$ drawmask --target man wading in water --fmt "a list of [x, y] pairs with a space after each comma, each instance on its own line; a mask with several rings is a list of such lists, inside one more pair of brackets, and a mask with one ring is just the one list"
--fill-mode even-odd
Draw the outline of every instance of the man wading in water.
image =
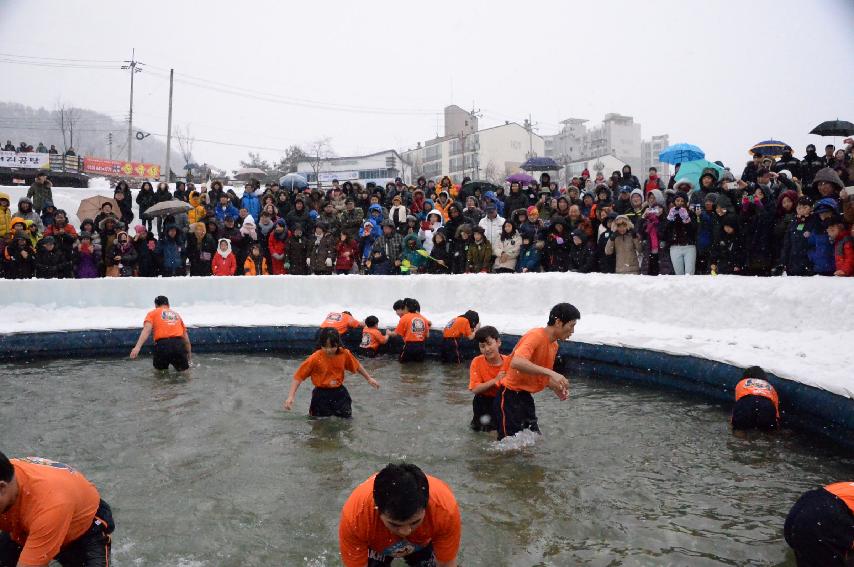
[[144, 321], [144, 325], [137, 342], [130, 354], [130, 359], [136, 359], [142, 347], [153, 330], [154, 340], [153, 367], [159, 370], [167, 370], [170, 364], [179, 372], [188, 370], [191, 362], [191, 345], [186, 328], [180, 316], [170, 308], [168, 299], [164, 296], [159, 296], [155, 298], [155, 309], [148, 313]]

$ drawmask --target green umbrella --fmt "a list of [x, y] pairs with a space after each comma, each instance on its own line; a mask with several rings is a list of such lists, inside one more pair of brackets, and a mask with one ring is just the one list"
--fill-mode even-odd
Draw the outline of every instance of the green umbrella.
[[699, 179], [705, 169], [712, 169], [716, 171], [719, 180], [723, 174], [724, 168], [714, 163], [704, 159], [687, 162], [682, 163], [679, 170], [674, 176], [677, 183], [681, 180], [686, 179], [692, 183], [695, 189], [699, 187]]

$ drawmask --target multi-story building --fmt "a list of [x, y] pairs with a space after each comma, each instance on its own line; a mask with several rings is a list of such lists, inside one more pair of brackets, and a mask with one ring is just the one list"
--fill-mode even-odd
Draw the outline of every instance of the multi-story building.
[[383, 185], [397, 177], [402, 177], [405, 181], [409, 181], [410, 165], [396, 150], [386, 150], [371, 154], [358, 156], [326, 158], [318, 161], [308, 159], [299, 161], [297, 165], [297, 172], [306, 177], [309, 183], [314, 184], [329, 185], [334, 178], [341, 182], [348, 181], [359, 181], [363, 185], [371, 181]]
[[659, 155], [662, 150], [669, 146], [669, 137], [666, 133], [662, 135], [655, 135], [649, 140], [642, 141], [642, 168], [641, 172], [637, 174], [640, 178], [640, 174], [647, 175], [648, 171], [650, 167], [655, 167], [660, 175], [665, 178], [669, 176], [669, 165], [659, 160]]

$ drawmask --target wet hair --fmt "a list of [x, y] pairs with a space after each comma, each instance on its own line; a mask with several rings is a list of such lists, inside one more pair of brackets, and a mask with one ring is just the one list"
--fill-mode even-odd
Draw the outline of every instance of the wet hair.
[[420, 303], [416, 299], [410, 298], [404, 298], [404, 305], [405, 309], [409, 312], [420, 312]]
[[378, 317], [372, 315], [365, 318], [365, 326], [369, 328], [374, 328], [378, 326]]
[[10, 461], [4, 453], [0, 452], [0, 482], [10, 483], [14, 476], [14, 469]]
[[476, 326], [479, 322], [479, 315], [476, 311], [468, 310], [461, 316], [467, 319], [472, 327]]
[[565, 324], [571, 321], [576, 321], [580, 319], [580, 312], [576, 307], [568, 303], [559, 303], [552, 308], [549, 314], [548, 321], [548, 325], [551, 326], [555, 324], [558, 319], [564, 324]]
[[745, 378], [751, 378], [758, 379], [767, 380], [767, 375], [763, 369], [759, 366], [752, 366], [745, 369], [743, 376]]
[[394, 311], [403, 310], [405, 306], [405, 300], [401, 299], [400, 300], [396, 300], [393, 305], [393, 309]]
[[373, 494], [374, 502], [380, 514], [384, 514], [396, 521], [405, 521], [421, 511], [426, 509], [429, 498], [429, 484], [426, 476], [420, 468], [413, 464], [400, 463], [402, 464], [389, 464], [377, 474], [374, 480]]
[[318, 350], [326, 346], [340, 348], [341, 346], [341, 341], [340, 336], [337, 330], [333, 328], [321, 328], [318, 333], [317, 338], [317, 346]]
[[156, 307], [164, 306], [169, 306], [169, 301], [167, 297], [162, 295], [155, 297], [154, 303]]
[[490, 338], [497, 340], [499, 340], [500, 336], [498, 331], [495, 327], [491, 326], [485, 326], [477, 330], [474, 336], [474, 340], [478, 343], [484, 343]]

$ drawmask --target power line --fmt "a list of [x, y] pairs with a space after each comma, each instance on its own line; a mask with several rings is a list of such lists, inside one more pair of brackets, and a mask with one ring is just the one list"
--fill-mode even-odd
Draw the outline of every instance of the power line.
[[121, 63], [121, 60], [90, 59], [80, 59], [64, 58], [50, 57], [36, 56], [21, 54], [0, 53], [0, 57], [11, 57], [25, 59], [33, 59], [53, 61], [72, 62], [106, 63]]

